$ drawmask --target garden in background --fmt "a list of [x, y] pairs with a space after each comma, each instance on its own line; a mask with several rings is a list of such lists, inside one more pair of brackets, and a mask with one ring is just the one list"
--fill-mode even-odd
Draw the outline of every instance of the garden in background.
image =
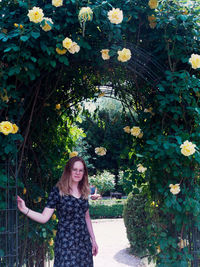
[[[200, 141], [200, 34], [199, 1], [191, 0], [129, 0], [125, 1], [75, 0], [2, 0], [0, 4], [0, 86], [0, 244], [0, 264], [6, 265], [8, 260], [14, 264], [30, 266], [44, 266], [45, 258], [53, 258], [53, 246], [56, 233], [57, 218], [56, 212], [45, 226], [29, 220], [22, 214], [18, 214], [16, 204], [16, 194], [20, 195], [31, 209], [42, 212], [49, 193], [60, 177], [67, 160], [74, 155], [82, 156], [88, 165], [90, 183], [94, 184], [103, 198], [95, 201], [90, 201], [90, 209], [92, 218], [107, 218], [123, 216], [132, 251], [136, 255], [149, 257], [159, 267], [198, 267], [200, 256], [199, 244], [200, 240], [200, 182], [199, 173], [200, 155], [199, 151]], [[111, 193], [120, 193], [123, 199], [110, 199]]]

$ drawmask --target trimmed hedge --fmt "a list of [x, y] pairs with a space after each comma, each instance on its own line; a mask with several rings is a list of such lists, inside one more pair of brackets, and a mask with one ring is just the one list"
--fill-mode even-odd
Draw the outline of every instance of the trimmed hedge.
[[127, 200], [124, 205], [123, 217], [127, 233], [127, 237], [130, 243], [133, 254], [138, 256], [142, 256], [146, 255], [149, 245], [148, 238], [149, 240], [149, 233], [148, 228], [150, 224], [151, 226], [151, 217], [149, 212], [145, 208], [147, 204], [148, 200], [148, 195], [143, 192], [142, 192], [138, 194], [129, 193]]
[[90, 213], [90, 217], [93, 219], [104, 218], [121, 218], [123, 213], [123, 208], [125, 200], [123, 199], [119, 200], [115, 200], [111, 199], [113, 200], [98, 200], [92, 201], [91, 199], [89, 203], [90, 205], [89, 209]]

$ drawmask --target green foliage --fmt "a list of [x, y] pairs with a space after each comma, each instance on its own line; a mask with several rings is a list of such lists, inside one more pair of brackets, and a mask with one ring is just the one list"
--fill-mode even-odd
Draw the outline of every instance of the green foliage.
[[89, 177], [89, 183], [97, 188], [99, 194], [103, 195], [104, 193], [108, 191], [112, 191], [113, 190], [115, 186], [114, 175], [105, 170], [101, 173], [102, 172], [99, 172], [95, 175]]
[[113, 200], [91, 200], [89, 204], [90, 204], [89, 211], [90, 211], [90, 215], [92, 219], [109, 218], [120, 218], [122, 217], [124, 202], [124, 200], [117, 200], [111, 199]]
[[146, 191], [142, 191], [138, 194], [130, 193], [124, 205], [123, 216], [129, 242], [130, 242], [131, 248], [134, 255], [143, 256], [148, 255], [149, 251], [155, 253], [155, 248], [153, 248], [153, 242], [151, 242], [152, 232], [152, 228], [155, 224], [155, 218], [154, 218], [156, 211], [155, 205], [150, 208], [150, 199]]

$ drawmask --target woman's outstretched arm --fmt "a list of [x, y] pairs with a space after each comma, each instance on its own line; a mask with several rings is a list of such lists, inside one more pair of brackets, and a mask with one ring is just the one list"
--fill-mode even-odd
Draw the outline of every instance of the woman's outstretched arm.
[[43, 212], [42, 213], [36, 212], [28, 208], [25, 203], [23, 199], [18, 196], [17, 197], [17, 201], [18, 209], [24, 214], [28, 217], [35, 221], [40, 222], [38, 223], [43, 223], [43, 224], [47, 222], [51, 217], [54, 211], [54, 209], [48, 208], [44, 208]]

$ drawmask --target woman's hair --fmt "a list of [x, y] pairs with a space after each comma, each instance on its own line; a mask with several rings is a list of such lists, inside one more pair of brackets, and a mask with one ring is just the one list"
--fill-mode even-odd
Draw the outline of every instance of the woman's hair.
[[84, 167], [84, 172], [82, 180], [79, 182], [78, 187], [81, 193], [81, 196], [86, 199], [87, 199], [89, 194], [90, 194], [90, 190], [88, 180], [88, 171], [86, 165], [84, 161], [81, 157], [76, 156], [74, 157], [73, 157], [67, 162], [62, 175], [60, 179], [56, 185], [59, 189], [59, 192], [61, 196], [70, 194], [70, 178], [72, 169], [75, 163], [75, 162], [79, 161], [82, 162], [82, 163]]

